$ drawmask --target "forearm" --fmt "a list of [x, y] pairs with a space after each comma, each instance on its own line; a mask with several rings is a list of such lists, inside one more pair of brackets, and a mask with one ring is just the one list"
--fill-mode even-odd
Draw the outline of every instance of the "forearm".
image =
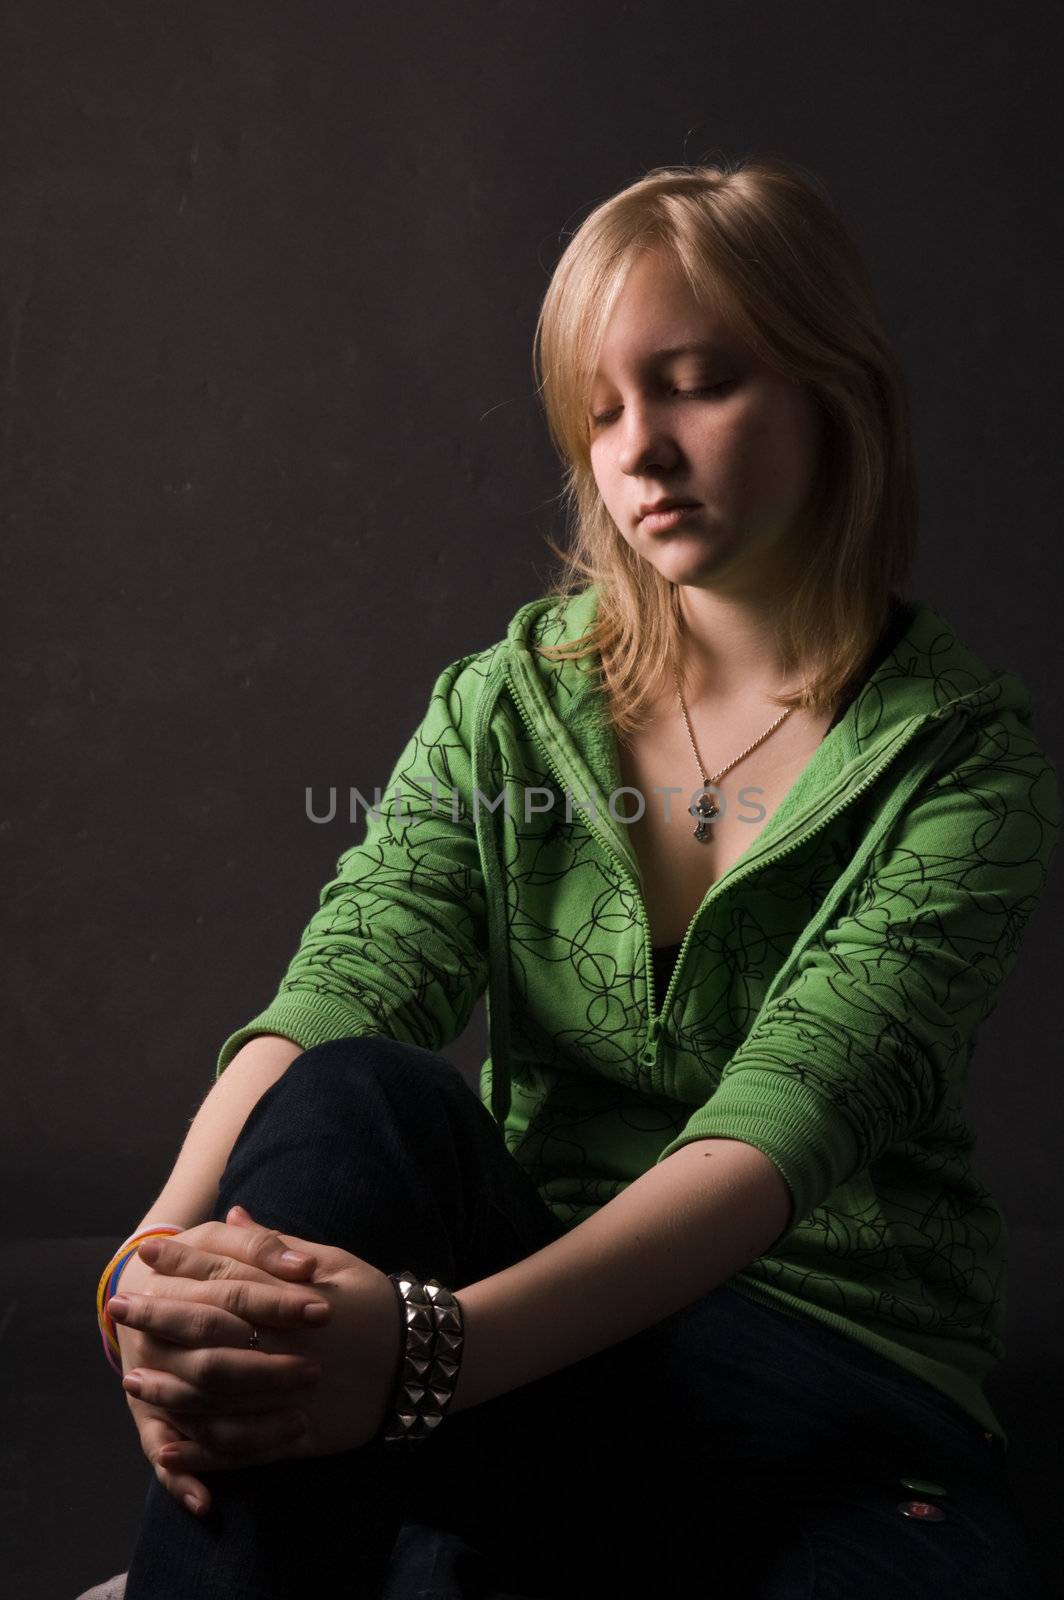
[[494, 1275], [457, 1291], [466, 1330], [458, 1385], [449, 1410], [460, 1411], [589, 1356], [648, 1327], [710, 1291], [763, 1254], [789, 1227], [791, 1194], [775, 1165], [759, 1150], [738, 1140], [707, 1138], [691, 1142], [632, 1182], [621, 1194], [550, 1245]]
[[236, 1054], [223, 1074], [215, 1081], [193, 1119], [173, 1169], [160, 1193], [131, 1233], [159, 1221], [190, 1228], [208, 1219], [216, 1202], [221, 1175], [233, 1146], [252, 1110], [269, 1087], [276, 1082], [303, 1051], [302, 1045], [276, 1035], [262, 1035], [249, 1040]]

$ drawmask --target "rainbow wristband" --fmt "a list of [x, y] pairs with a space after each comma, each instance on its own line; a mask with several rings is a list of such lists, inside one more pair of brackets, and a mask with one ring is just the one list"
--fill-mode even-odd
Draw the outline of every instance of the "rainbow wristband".
[[185, 1231], [182, 1227], [171, 1225], [154, 1225], [129, 1237], [111, 1257], [100, 1278], [96, 1298], [97, 1317], [106, 1358], [118, 1375], [122, 1376], [121, 1355], [113, 1320], [107, 1311], [107, 1304], [115, 1293], [121, 1272], [131, 1257], [139, 1252], [139, 1245], [149, 1238], [175, 1235]]

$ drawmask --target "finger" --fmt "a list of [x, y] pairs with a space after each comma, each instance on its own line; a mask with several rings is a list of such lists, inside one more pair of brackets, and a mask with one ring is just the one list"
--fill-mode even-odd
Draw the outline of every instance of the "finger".
[[[189, 1442], [218, 1454], [237, 1453], [257, 1448], [259, 1444], [285, 1440], [292, 1434], [297, 1435], [307, 1427], [307, 1413], [287, 1404], [253, 1413], [220, 1412], [212, 1416], [195, 1416], [165, 1411], [178, 1431], [179, 1437], [172, 1441], [177, 1447]], [[169, 1461], [179, 1459], [171, 1454], [164, 1458]]]
[[205, 1484], [181, 1462], [163, 1462], [161, 1453], [166, 1447], [182, 1443], [185, 1436], [166, 1418], [131, 1400], [131, 1407], [138, 1429], [142, 1450], [152, 1467], [159, 1482], [168, 1493], [194, 1515], [201, 1516], [210, 1508], [211, 1496]]
[[[234, 1226], [214, 1220], [198, 1225], [179, 1237], [158, 1238], [150, 1242], [160, 1247], [163, 1261], [168, 1259], [169, 1251], [192, 1247], [201, 1252], [234, 1259], [265, 1273], [287, 1277], [302, 1276], [316, 1267], [314, 1254], [291, 1248], [279, 1232], [259, 1225]], [[150, 1251], [147, 1259], [151, 1265], [156, 1265], [157, 1251]]]
[[224, 1414], [258, 1414], [307, 1405], [317, 1393], [317, 1383], [303, 1382], [285, 1389], [249, 1390], [243, 1393], [227, 1392], [215, 1395], [206, 1394], [190, 1382], [168, 1371], [139, 1367], [124, 1375], [122, 1382], [127, 1393], [175, 1415], [183, 1432], [193, 1434], [196, 1419], [214, 1418]]
[[148, 1402], [215, 1414], [230, 1409], [264, 1410], [290, 1401], [293, 1390], [316, 1387], [322, 1376], [321, 1363], [295, 1352], [267, 1352], [240, 1348], [208, 1346], [191, 1349], [169, 1341], [156, 1339], [151, 1332], [139, 1330], [122, 1381], [128, 1395]]
[[[214, 1250], [173, 1237], [151, 1239], [139, 1248], [140, 1258], [158, 1274], [205, 1280], [220, 1278], [248, 1278], [266, 1284], [279, 1277], [292, 1279], [293, 1265], [282, 1262], [283, 1248], [272, 1258], [260, 1247], [257, 1253], [263, 1262], [272, 1261], [272, 1265], [246, 1259], [248, 1251], [241, 1253], [234, 1248], [232, 1241], [247, 1238], [252, 1230], [211, 1224], [223, 1228], [230, 1242], [216, 1239]], [[303, 1259], [313, 1271], [316, 1264], [311, 1256]]]
[[[301, 1305], [296, 1316], [289, 1305], [283, 1305], [274, 1291], [264, 1290], [259, 1294], [248, 1293], [259, 1286], [234, 1284], [213, 1286], [187, 1285], [179, 1296], [129, 1294], [111, 1297], [106, 1307], [116, 1326], [139, 1331], [155, 1339], [190, 1348], [219, 1345], [248, 1348], [251, 1328], [267, 1326], [306, 1329], [323, 1325], [320, 1317], [309, 1323]], [[284, 1343], [294, 1344], [296, 1355], [301, 1351], [303, 1341], [291, 1332]], [[210, 1300], [202, 1297], [211, 1292]], [[332, 1311], [326, 1310], [325, 1321]], [[234, 1309], [226, 1309], [227, 1301]]]
[[153, 1338], [195, 1348], [207, 1345], [227, 1345], [248, 1346], [250, 1325], [221, 1307], [202, 1300], [164, 1298], [158, 1295], [130, 1294], [112, 1297], [106, 1308], [116, 1324], [150, 1334]]
[[187, 1472], [211, 1472], [245, 1466], [267, 1464], [300, 1454], [300, 1442], [309, 1443], [306, 1414], [285, 1412], [256, 1418], [226, 1417], [214, 1419], [206, 1439], [187, 1439], [164, 1445], [158, 1455], [165, 1470]]
[[[322, 1326], [331, 1319], [332, 1309], [326, 1285], [313, 1294], [308, 1289], [284, 1286], [272, 1278], [261, 1283], [244, 1276], [222, 1276], [209, 1279], [158, 1274], [147, 1291], [149, 1299], [182, 1300], [211, 1305], [248, 1324], [260, 1327]], [[137, 1324], [129, 1321], [129, 1309], [138, 1299], [136, 1292], [120, 1290], [106, 1305], [115, 1323]], [[219, 1319], [215, 1343], [247, 1342], [247, 1329], [239, 1330]]]
[[215, 1412], [228, 1407], [231, 1400], [238, 1397], [284, 1395], [293, 1389], [316, 1384], [322, 1376], [322, 1365], [297, 1354], [284, 1353], [272, 1354], [240, 1348], [214, 1346], [186, 1349], [174, 1344], [156, 1345], [150, 1334], [145, 1334], [143, 1356], [136, 1367], [136, 1381], [126, 1386], [126, 1378], [134, 1379], [132, 1370], [122, 1378], [128, 1392], [142, 1391], [138, 1398], [151, 1396], [154, 1402], [155, 1383], [182, 1382], [192, 1387], [202, 1399], [202, 1410]]

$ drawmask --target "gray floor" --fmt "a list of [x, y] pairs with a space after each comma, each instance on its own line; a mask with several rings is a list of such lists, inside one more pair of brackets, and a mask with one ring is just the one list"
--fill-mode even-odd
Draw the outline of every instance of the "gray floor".
[[[94, 1299], [99, 1270], [121, 1239], [93, 1238], [0, 1243], [2, 1278], [3, 1463], [0, 1550], [5, 1600], [69, 1600], [127, 1566], [150, 1476], [116, 1377], [104, 1359], [95, 1320]], [[1010, 1233], [1010, 1359], [997, 1375], [990, 1394], [1011, 1439], [1009, 1459], [1040, 1571], [1050, 1594], [1058, 1594], [1064, 1550], [1061, 1510], [1064, 1482], [1059, 1337], [1064, 1321], [1064, 1289], [1059, 1276], [1049, 1282], [1044, 1263], [1059, 1258], [1059, 1234], [1015, 1227]], [[1040, 1285], [1037, 1316], [1030, 1313], [1032, 1284]]]

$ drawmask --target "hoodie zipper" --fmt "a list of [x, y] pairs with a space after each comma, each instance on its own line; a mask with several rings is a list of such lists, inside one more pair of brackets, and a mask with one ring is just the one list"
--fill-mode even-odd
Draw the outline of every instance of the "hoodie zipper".
[[[692, 935], [705, 910], [724, 884], [729, 889], [751, 870], [779, 860], [814, 837], [877, 780], [895, 759], [929, 723], [955, 713], [974, 713], [976, 708], [955, 701], [921, 718], [854, 788], [850, 789], [815, 822], [786, 844], [759, 857], [753, 863], [739, 863], [710, 886], [691, 919], [681, 942], [670, 980], [658, 1011], [648, 1006], [645, 1040], [639, 1056], [640, 1063], [652, 1069], [656, 1066], [660, 1042], [665, 1029], [665, 1019], [675, 992], [684, 958]], [[589, 813], [573, 801], [573, 808], [594, 836], [620, 864], [632, 887], [643, 927], [645, 971], [648, 995], [655, 995], [652, 936], [641, 887], [620, 847], [608, 832], [601, 831]], [[538, 728], [527, 713], [508, 664], [506, 675], [518, 713], [552, 776], [564, 792], [566, 785], [546, 748]]]
[[[654, 956], [651, 941], [650, 925], [643, 902], [643, 892], [616, 840], [607, 832], [603, 832], [587, 810], [573, 802], [573, 809], [590, 832], [618, 863], [632, 887], [643, 927], [643, 962], [646, 972], [646, 993], [654, 995]], [[560, 789], [565, 790], [565, 780], [547, 751], [538, 728], [528, 714], [508, 666], [507, 679], [515, 706], [550, 774]], [[650, 1008], [646, 1042], [639, 1059], [650, 1066], [658, 1053], [658, 1037], [662, 1019]], [[653, 1054], [645, 1054], [653, 1044]]]
[[[797, 848], [806, 844], [827, 826], [881, 776], [886, 769], [923, 729], [928, 719], [923, 719], [854, 787], [846, 792], [835, 805], [831, 806], [814, 822], [786, 844], [761, 856], [752, 865], [758, 869], [767, 864], [774, 864]], [[677, 983], [681, 964], [696, 923], [720, 886], [727, 881], [729, 888], [753, 868], [750, 863], [736, 865], [734, 877], [725, 874], [711, 886], [688, 926], [682, 941], [658, 1016], [659, 1027], [653, 1033], [656, 1058], [656, 1040], [661, 1030], [660, 1023], [668, 1008]]]

